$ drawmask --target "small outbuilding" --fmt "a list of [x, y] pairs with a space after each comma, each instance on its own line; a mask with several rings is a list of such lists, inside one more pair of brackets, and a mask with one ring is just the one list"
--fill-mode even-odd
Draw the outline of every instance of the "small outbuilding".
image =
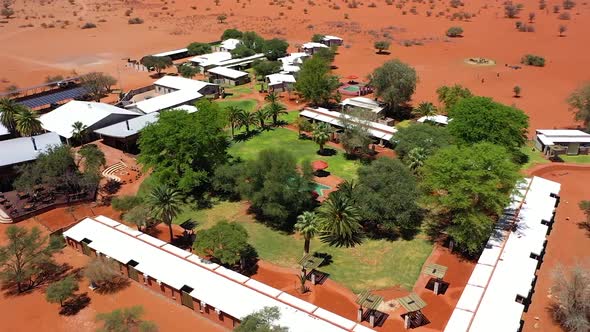
[[373, 112], [371, 113], [379, 114], [385, 109], [380, 103], [375, 100], [369, 98], [363, 97], [351, 97], [353, 98], [348, 98], [344, 100], [340, 103], [343, 111], [358, 109]]
[[154, 82], [154, 86], [157, 93], [161, 95], [170, 93], [181, 90], [192, 90], [204, 95], [212, 96], [217, 97], [219, 94], [219, 85], [203, 81], [186, 78], [183, 77], [166, 75]]
[[125, 106], [127, 109], [142, 113], [143, 114], [147, 114], [177, 107], [182, 105], [193, 104], [204, 96], [200, 93], [192, 89], [183, 89], [166, 94], [143, 100], [136, 103]]
[[576, 155], [581, 154], [586, 155], [590, 153], [590, 134], [587, 133], [580, 130], [560, 130], [543, 129], [539, 130], [536, 130], [535, 143], [536, 148], [547, 156], [552, 157], [564, 154], [569, 155]]
[[230, 38], [230, 39], [223, 40], [219, 45], [214, 46], [215, 51], [225, 52], [229, 52], [233, 50], [240, 44], [241, 44], [241, 41], [237, 39]]
[[274, 92], [290, 91], [293, 89], [293, 85], [297, 82], [294, 76], [290, 74], [283, 74], [277, 73], [279, 74], [275, 74], [267, 75], [265, 79], [267, 84], [268, 84], [269, 92], [276, 91]]
[[207, 71], [210, 81], [217, 84], [236, 85], [241, 85], [250, 82], [249, 73], [224, 67], [215, 67]]
[[335, 36], [328, 35], [324, 35], [321, 41], [321, 43], [326, 45], [330, 47], [335, 46], [341, 46], [343, 43], [343, 39], [339, 37]]
[[230, 52], [224, 51], [226, 52], [215, 52], [201, 55], [193, 57], [189, 61], [193, 63], [197, 67], [199, 68], [200, 72], [204, 73], [208, 69], [215, 67], [219, 65], [218, 63], [224, 61], [232, 59], [232, 56]]
[[325, 48], [329, 48], [328, 46], [322, 43], [314, 42], [309, 42], [302, 45], [302, 49], [306, 54], [311, 55], [312, 55], [320, 49]]

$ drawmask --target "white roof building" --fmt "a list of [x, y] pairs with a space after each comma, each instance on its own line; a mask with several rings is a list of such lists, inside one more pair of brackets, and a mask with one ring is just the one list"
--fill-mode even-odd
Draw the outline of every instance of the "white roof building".
[[166, 75], [154, 82], [154, 85], [160, 86], [176, 90], [190, 89], [192, 90], [199, 91], [205, 87], [211, 85], [215, 85], [215, 84], [203, 81], [186, 78], [178, 76], [174, 76]]
[[130, 137], [139, 133], [143, 129], [149, 125], [149, 124], [157, 122], [159, 116], [159, 112], [154, 112], [137, 117], [127, 120], [96, 130], [95, 133], [99, 134], [103, 136], [118, 138], [123, 138]]
[[246, 72], [240, 71], [229, 68], [223, 67], [216, 67], [208, 70], [206, 71], [209, 73], [218, 75], [232, 79], [237, 79], [241, 77], [247, 76], [249, 74]]
[[229, 38], [231, 39], [227, 39], [221, 42], [219, 47], [221, 51], [230, 51], [235, 49], [241, 42], [241, 40]]
[[88, 130], [94, 130], [119, 121], [123, 119], [138, 116], [139, 114], [130, 110], [120, 108], [109, 104], [74, 100], [67, 103], [46, 114], [40, 116], [40, 120], [44, 129], [48, 131], [54, 132], [67, 139], [71, 138], [73, 134], [73, 124], [78, 121], [87, 126]]
[[221, 52], [215, 52], [207, 54], [196, 56], [190, 59], [190, 61], [196, 63], [201, 67], [216, 66], [219, 62], [232, 59], [231, 53], [226, 51]]
[[186, 52], [188, 52], [188, 50], [187, 48], [184, 48], [180, 49], [174, 50], [162, 52], [160, 53], [154, 54], [151, 56], [159, 57], [170, 56]]
[[450, 119], [446, 116], [442, 115], [436, 115], [432, 116], [425, 116], [418, 119], [417, 122], [421, 123], [430, 122], [441, 125], [445, 126], [449, 124]]
[[283, 84], [284, 83], [292, 83], [290, 84], [296, 83], [296, 80], [294, 76], [289, 74], [272, 74], [266, 76], [266, 79], [270, 86]]
[[295, 73], [299, 71], [302, 64], [305, 59], [309, 57], [309, 54], [302, 52], [292, 53], [287, 56], [278, 59], [282, 64], [282, 73]]
[[324, 41], [343, 41], [343, 39], [339, 37], [330, 35], [324, 35], [322, 39]]
[[57, 146], [62, 144], [60, 137], [57, 133], [51, 132], [31, 137], [20, 137], [2, 141], [0, 141], [0, 167], [3, 167], [18, 164], [29, 161], [36, 160], [40, 152], [46, 152], [48, 148], [52, 146]]
[[452, 315], [445, 328], [444, 332], [515, 332], [520, 330], [525, 304], [532, 292], [537, 269], [540, 263], [537, 258], [542, 256], [546, 244], [549, 225], [553, 220], [561, 184], [538, 177], [533, 177], [518, 185], [512, 197], [512, 201], [485, 247]]
[[146, 114], [172, 108], [186, 104], [190, 104], [204, 96], [197, 91], [192, 89], [184, 89], [161, 95], [132, 104], [125, 106], [126, 109], [135, 110], [142, 112]]
[[548, 146], [557, 144], [578, 143], [590, 143], [590, 134], [587, 133], [580, 130], [556, 130], [543, 129], [539, 130], [536, 130], [537, 137], [543, 144]]
[[369, 332], [374, 330], [330, 312], [315, 305], [216, 264], [206, 261], [195, 255], [103, 216], [92, 218], [86, 218], [63, 233], [63, 236], [79, 243], [84, 241], [90, 248], [123, 264], [134, 261], [134, 269], [180, 291], [185, 285], [193, 289], [188, 295], [231, 316], [239, 319], [269, 306], [278, 308], [281, 315], [277, 323], [288, 328], [293, 332], [342, 332], [346, 331], [359, 332]]
[[340, 103], [344, 108], [349, 107], [359, 108], [368, 110], [374, 113], [380, 113], [384, 108], [376, 101], [372, 99], [364, 97], [353, 97], [351, 98], [347, 98]]
[[330, 48], [326, 45], [321, 43], [315, 42], [307, 42], [302, 45], [302, 48], [306, 50], [313, 49], [326, 48]]

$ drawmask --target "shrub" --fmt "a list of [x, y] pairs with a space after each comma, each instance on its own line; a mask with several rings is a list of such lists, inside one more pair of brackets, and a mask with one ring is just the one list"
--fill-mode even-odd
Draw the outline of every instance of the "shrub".
[[559, 13], [558, 19], [563, 20], [570, 20], [571, 18], [571, 16], [569, 12], [564, 12], [560, 14]]
[[540, 0], [539, 3], [539, 9], [543, 10], [545, 9], [547, 5], [545, 0]]
[[134, 17], [136, 18], [132, 18], [128, 20], [128, 23], [131, 24], [143, 24], [144, 22], [144, 20], [138, 17]]
[[545, 58], [540, 56], [530, 54], [526, 54], [521, 60], [521, 63], [526, 64], [524, 65], [543, 67], [545, 66]]
[[91, 22], [88, 22], [81, 26], [81, 29], [90, 29], [98, 27], [96, 26], [97, 25]]
[[449, 28], [446, 33], [447, 36], [450, 37], [458, 37], [462, 35], [463, 31], [464, 30], [460, 27], [456, 26]]
[[132, 14], [133, 10], [134, 9], [127, 9], [125, 12], [125, 16], [130, 16]]
[[575, 2], [571, 0], [564, 0], [562, 4], [564, 9], [568, 10], [574, 8], [575, 4]]
[[518, 15], [520, 11], [520, 8], [510, 2], [506, 4], [504, 8], [506, 17], [511, 18], [516, 18]]

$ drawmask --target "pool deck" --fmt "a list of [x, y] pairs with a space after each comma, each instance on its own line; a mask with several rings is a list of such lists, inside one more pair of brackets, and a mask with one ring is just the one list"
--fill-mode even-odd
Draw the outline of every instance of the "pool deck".
[[322, 195], [321, 195], [317, 198], [319, 202], [323, 202], [329, 195], [332, 192], [337, 190], [338, 185], [344, 181], [344, 180], [338, 177], [333, 175], [331, 175], [324, 177], [320, 177], [314, 176], [313, 181], [319, 184], [330, 187], [330, 189], [326, 189], [322, 190]]

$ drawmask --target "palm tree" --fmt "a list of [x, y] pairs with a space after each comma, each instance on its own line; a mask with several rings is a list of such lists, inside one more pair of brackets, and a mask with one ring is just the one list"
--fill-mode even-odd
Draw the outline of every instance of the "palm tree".
[[274, 92], [270, 92], [266, 97], [265, 95], [265, 101], [269, 102], [270, 103], [278, 103], [279, 99], [279, 97], [278, 93]]
[[413, 113], [420, 117], [424, 117], [433, 116], [437, 114], [437, 109], [435, 105], [433, 103], [429, 102], [423, 102], [418, 105], [418, 107], [414, 109]]
[[308, 254], [310, 250], [310, 242], [313, 237], [319, 232], [319, 223], [315, 213], [307, 211], [302, 214], [298, 216], [296, 224], [293, 227], [303, 235], [305, 240], [304, 245], [304, 254]]
[[341, 183], [337, 186], [338, 192], [339, 192], [347, 198], [354, 202], [354, 193], [356, 189], [357, 185], [353, 180], [350, 181], [346, 180]]
[[41, 132], [43, 129], [37, 113], [27, 108], [24, 108], [15, 115], [16, 130], [23, 136], [32, 136]]
[[323, 123], [316, 123], [313, 127], [312, 135], [314, 142], [318, 144], [320, 148], [319, 153], [322, 154], [323, 152], [324, 147], [325, 143], [329, 140], [331, 131], [331, 128], [329, 124], [325, 123], [321, 122]]
[[275, 92], [274, 91], [265, 96], [265, 101], [269, 102], [269, 105], [267, 107], [269, 116], [271, 116], [273, 120], [273, 125], [277, 126], [278, 116], [282, 114], [287, 114], [285, 106], [279, 102], [279, 95]]
[[266, 108], [261, 108], [254, 112], [254, 115], [257, 121], [259, 121], [260, 125], [260, 128], [263, 129], [265, 128], [265, 122], [268, 117], [268, 112]]
[[154, 188], [153, 188], [147, 198], [147, 202], [155, 218], [159, 218], [163, 222], [168, 225], [170, 234], [170, 242], [173, 242], [172, 220], [181, 212], [182, 201], [180, 192], [165, 185], [160, 185]]
[[249, 135], [250, 131], [250, 125], [255, 124], [257, 120], [255, 113], [251, 112], [247, 110], [241, 110], [239, 118], [239, 125], [240, 127], [244, 126], [246, 129], [246, 134]]
[[21, 112], [23, 110], [24, 106], [21, 105], [8, 98], [0, 98], [0, 122], [3, 126], [7, 128], [10, 133], [15, 133], [16, 129], [16, 122], [15, 118], [17, 113]]
[[234, 130], [237, 125], [239, 125], [240, 113], [241, 115], [242, 110], [235, 106], [231, 106], [229, 107], [228, 108], [228, 120], [230, 124], [231, 128], [231, 133], [233, 139], [234, 136]]
[[361, 217], [360, 212], [345, 195], [334, 191], [318, 210], [318, 217], [321, 227], [320, 237], [323, 242], [327, 243], [331, 246], [342, 247], [352, 247], [362, 242], [363, 234], [360, 223]]
[[87, 132], [86, 131], [88, 127], [81, 122], [77, 121], [72, 124], [72, 138], [81, 143], [81, 142], [85, 140]]
[[422, 147], [416, 147], [409, 151], [407, 156], [406, 157], [406, 161], [409, 168], [415, 173], [419, 172], [418, 171], [423, 165], [427, 157], [426, 150]]

